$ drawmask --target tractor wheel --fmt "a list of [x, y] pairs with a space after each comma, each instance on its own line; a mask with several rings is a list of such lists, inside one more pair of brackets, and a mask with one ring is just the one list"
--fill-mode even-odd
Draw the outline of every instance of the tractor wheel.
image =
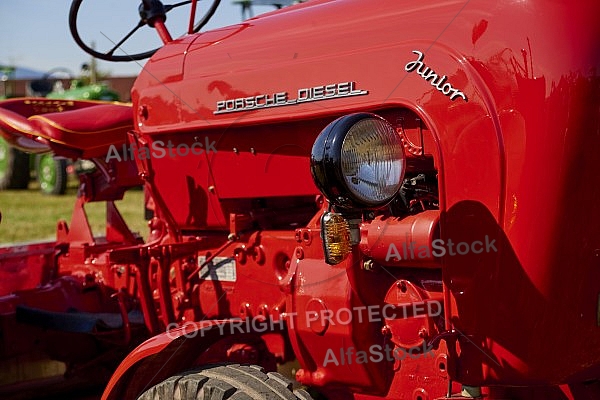
[[0, 190], [11, 189], [26, 189], [28, 185], [30, 177], [29, 164], [29, 155], [9, 145], [5, 140], [0, 137]]
[[40, 188], [42, 193], [50, 195], [60, 195], [65, 193], [67, 184], [67, 163], [66, 159], [54, 158], [53, 154], [49, 153], [37, 156], [36, 161], [36, 171], [37, 179], [40, 184]]
[[292, 391], [292, 382], [278, 373], [265, 373], [262, 367], [251, 365], [227, 364], [205, 366], [201, 369], [180, 374], [172, 377], [152, 387], [141, 395], [137, 400], [194, 400], [199, 399], [210, 400], [314, 400], [305, 390]]

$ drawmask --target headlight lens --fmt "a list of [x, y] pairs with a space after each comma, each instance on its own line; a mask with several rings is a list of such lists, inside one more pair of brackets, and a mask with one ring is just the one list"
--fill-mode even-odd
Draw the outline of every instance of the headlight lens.
[[404, 157], [399, 136], [387, 121], [380, 118], [365, 118], [352, 126], [348, 132], [343, 142], [341, 152], [341, 168], [347, 186], [354, 196], [366, 204], [376, 205], [388, 202], [399, 190], [404, 169]]
[[320, 134], [313, 147], [311, 161], [311, 170], [316, 184], [328, 199], [338, 207], [347, 209], [358, 208], [378, 208], [391, 201], [401, 186], [405, 168], [405, 158], [401, 141], [399, 135], [386, 120], [374, 114], [366, 113], [358, 113], [342, 117], [329, 124]]

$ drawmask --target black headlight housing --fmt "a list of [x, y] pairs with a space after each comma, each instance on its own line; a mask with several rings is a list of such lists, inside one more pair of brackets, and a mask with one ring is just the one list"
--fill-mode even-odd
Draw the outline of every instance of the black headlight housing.
[[311, 154], [311, 172], [315, 183], [319, 189], [336, 209], [343, 211], [366, 209], [376, 209], [386, 205], [394, 198], [402, 183], [406, 164], [403, 146], [399, 135], [389, 122], [376, 114], [362, 112], [351, 114], [341, 117], [330, 123], [319, 135], [314, 143]]

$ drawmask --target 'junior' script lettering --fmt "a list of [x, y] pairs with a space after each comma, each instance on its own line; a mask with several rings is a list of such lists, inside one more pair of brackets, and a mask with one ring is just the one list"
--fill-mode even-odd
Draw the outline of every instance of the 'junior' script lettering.
[[451, 101], [459, 97], [467, 102], [467, 96], [461, 91], [455, 88], [448, 82], [446, 82], [448, 76], [444, 75], [440, 76], [432, 69], [424, 64], [423, 60], [424, 58], [424, 54], [417, 50], [413, 50], [414, 54], [418, 55], [418, 59], [410, 62], [406, 64], [405, 69], [408, 72], [416, 71], [423, 79], [427, 81], [439, 91], [445, 95], [450, 97]]

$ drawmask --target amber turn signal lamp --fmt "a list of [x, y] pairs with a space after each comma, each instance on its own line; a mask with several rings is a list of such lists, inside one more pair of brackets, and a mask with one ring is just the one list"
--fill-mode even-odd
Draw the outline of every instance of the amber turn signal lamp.
[[325, 257], [326, 262], [330, 265], [335, 265], [340, 263], [345, 260], [351, 251], [351, 239], [349, 225], [345, 218], [339, 214], [331, 212], [325, 212], [321, 219], [321, 236], [323, 244]]

